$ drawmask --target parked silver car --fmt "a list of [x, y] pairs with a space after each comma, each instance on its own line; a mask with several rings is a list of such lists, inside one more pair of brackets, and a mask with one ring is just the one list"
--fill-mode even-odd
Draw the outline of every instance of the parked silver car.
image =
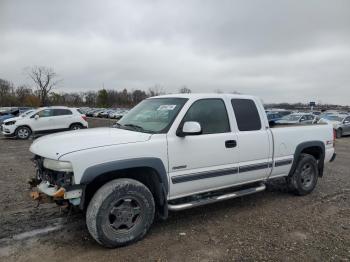
[[336, 137], [339, 138], [343, 136], [344, 135], [350, 135], [350, 115], [346, 114], [336, 114], [332, 115], [329, 115], [325, 116], [319, 120], [319, 123], [327, 123], [332, 124], [334, 129], [336, 133]]
[[285, 116], [275, 122], [277, 124], [310, 124], [314, 123], [315, 117], [313, 114], [307, 113], [292, 113], [292, 114]]

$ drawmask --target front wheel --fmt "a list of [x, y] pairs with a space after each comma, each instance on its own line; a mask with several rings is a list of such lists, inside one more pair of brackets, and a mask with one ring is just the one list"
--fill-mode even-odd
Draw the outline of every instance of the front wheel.
[[18, 127], [15, 134], [17, 139], [25, 140], [29, 138], [31, 134], [31, 129], [25, 126], [20, 126], [22, 127]]
[[287, 178], [287, 182], [290, 189], [296, 194], [301, 196], [306, 195], [312, 192], [317, 184], [318, 176], [318, 168], [317, 161], [312, 155], [306, 154], [301, 154], [298, 161], [294, 174]]
[[96, 192], [88, 206], [86, 216], [86, 221], [89, 232], [96, 241], [102, 245], [110, 248], [128, 245], [137, 241], [145, 236], [154, 220], [155, 206], [153, 195], [147, 187], [138, 181], [131, 179], [116, 179], [109, 182], [103, 186]]
[[83, 128], [81, 124], [73, 124], [70, 126], [70, 130], [78, 130]]

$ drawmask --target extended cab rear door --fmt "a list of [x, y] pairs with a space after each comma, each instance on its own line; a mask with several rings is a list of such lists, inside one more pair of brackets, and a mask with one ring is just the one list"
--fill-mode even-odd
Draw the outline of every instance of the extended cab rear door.
[[239, 162], [239, 173], [238, 175], [241, 182], [245, 182], [264, 179], [267, 178], [272, 166], [272, 135], [263, 119], [267, 117], [262, 115], [262, 109], [257, 107], [257, 103], [253, 100], [248, 98], [232, 98], [231, 103], [233, 112], [236, 120], [236, 126], [237, 142]]

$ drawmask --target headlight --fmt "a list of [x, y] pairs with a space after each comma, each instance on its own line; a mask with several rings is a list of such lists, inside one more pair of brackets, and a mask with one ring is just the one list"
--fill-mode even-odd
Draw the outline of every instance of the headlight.
[[17, 122], [15, 121], [8, 121], [10, 122], [5, 122], [5, 125], [13, 125]]
[[45, 168], [57, 171], [64, 172], [73, 172], [72, 164], [69, 162], [63, 161], [59, 161], [45, 158], [43, 164]]

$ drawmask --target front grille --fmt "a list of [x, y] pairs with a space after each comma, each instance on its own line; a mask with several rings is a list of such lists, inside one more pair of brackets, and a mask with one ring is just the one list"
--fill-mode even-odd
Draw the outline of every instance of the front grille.
[[46, 169], [43, 165], [43, 158], [39, 156], [35, 156], [33, 160], [36, 170], [36, 178], [41, 181], [49, 182], [50, 185], [60, 187], [66, 187], [72, 185], [73, 174], [72, 172], [66, 173], [68, 172], [62, 172]]

